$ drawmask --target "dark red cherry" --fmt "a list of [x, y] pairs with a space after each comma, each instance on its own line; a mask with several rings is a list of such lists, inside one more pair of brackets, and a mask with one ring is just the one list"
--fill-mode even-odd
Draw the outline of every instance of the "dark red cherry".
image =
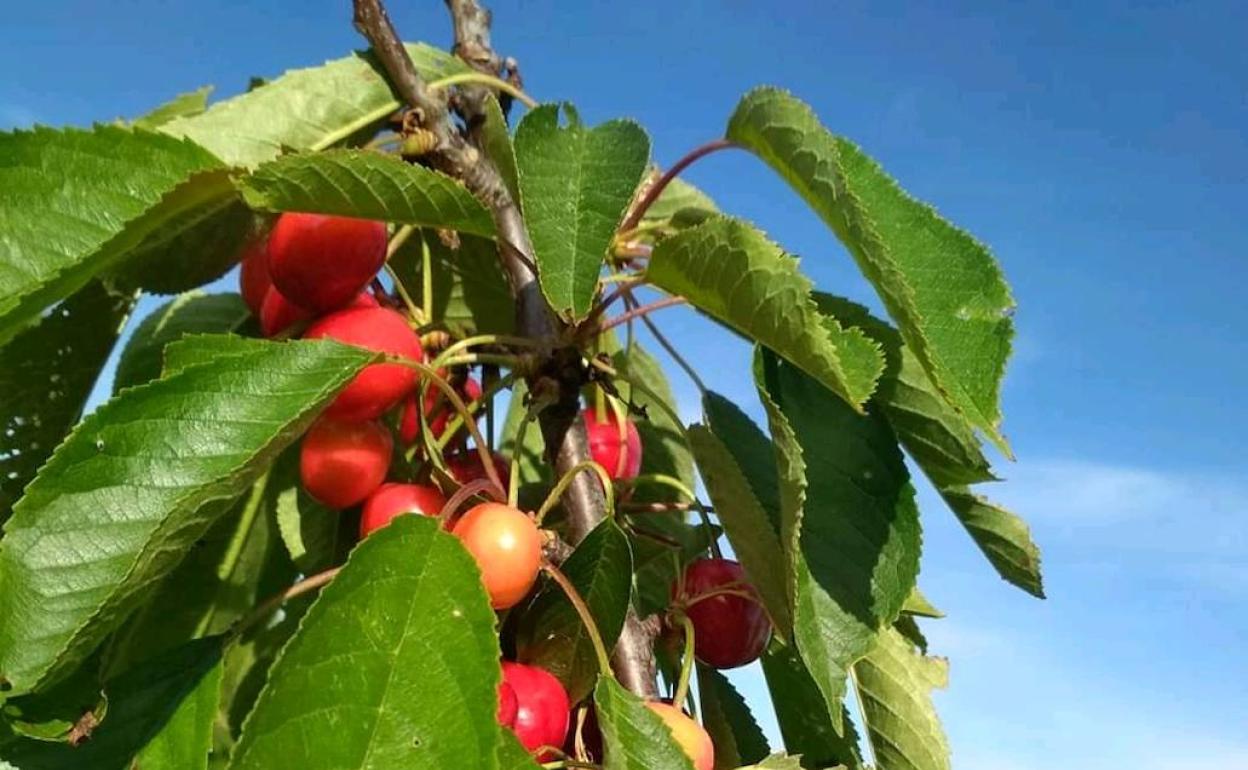
[[[317, 321], [306, 332], [304, 337], [310, 339], [325, 338], [375, 351], [399, 355], [415, 361], [422, 360], [423, 351], [418, 337], [402, 315], [390, 309], [377, 307], [352, 307], [332, 313]], [[368, 365], [337, 397], [325, 412], [329, 415], [344, 420], [369, 420], [379, 416], [413, 390], [419, 377], [415, 369], [400, 364], [379, 364]]]
[[[757, 660], [766, 647], [771, 635], [771, 624], [754, 590], [739, 562], [727, 559], [701, 559], [688, 564], [684, 574], [683, 594], [674, 598], [687, 605], [685, 610], [694, 627], [695, 655], [701, 662], [718, 669], [734, 668]], [[698, 596], [729, 588], [747, 594], [750, 598], [736, 594], [719, 594], [699, 600]]]
[[[477, 479], [489, 479], [477, 449], [463, 449], [446, 456], [447, 469], [455, 480], [461, 484], [466, 484]], [[500, 453], [495, 452], [492, 456], [495, 469], [506, 492], [510, 481], [510, 460]]]
[[[558, 748], [562, 746], [568, 729], [570, 714], [570, 705], [567, 693], [557, 678], [541, 667], [503, 661], [503, 681], [512, 687], [515, 693], [518, 707], [512, 728], [523, 746], [532, 753], [543, 746]], [[547, 761], [555, 755], [551, 752], [544, 752], [538, 755], [538, 761]]]
[[386, 262], [387, 236], [384, 222], [307, 213], [287, 212], [279, 217], [270, 234], [267, 249], [267, 261], [270, 278], [279, 291], [297, 305], [315, 313], [324, 313], [346, 306], [372, 279]]
[[615, 480], [626, 480], [635, 478], [639, 473], [642, 460], [642, 449], [640, 437], [634, 423], [626, 417], [622, 436], [614, 410], [609, 408], [605, 410], [603, 420], [598, 420], [596, 408], [588, 408], [582, 414], [587, 430], [591, 455], [593, 460], [605, 468], [609, 476]]

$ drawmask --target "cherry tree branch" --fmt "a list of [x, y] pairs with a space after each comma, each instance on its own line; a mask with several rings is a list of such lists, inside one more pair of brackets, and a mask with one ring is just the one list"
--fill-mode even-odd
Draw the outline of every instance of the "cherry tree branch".
[[[587, 434], [579, 414], [579, 391], [588, 378], [579, 350], [569, 344], [566, 325], [552, 312], [540, 289], [534, 267], [533, 249], [519, 206], [481, 143], [479, 134], [489, 87], [465, 83], [458, 88], [455, 107], [468, 129], [463, 134], [450, 122], [447, 104], [432, 95], [413, 65], [386, 14], [381, 0], [354, 0], [356, 28], [366, 37], [402, 99], [414, 110], [417, 123], [437, 139], [427, 159], [434, 167], [458, 179], [490, 208], [497, 233], [500, 260], [515, 300], [518, 333], [538, 343], [539, 364], [528, 380], [529, 392], [549, 403], [538, 416], [549, 458], [560, 476], [590, 459]], [[641, 696], [657, 695], [653, 642], [658, 627], [653, 623], [643, 623], [630, 614], [613, 655], [613, 669], [623, 685]], [[455, 28], [455, 52], [476, 70], [497, 77], [501, 67], [490, 41], [490, 14], [475, 0], [446, 0]], [[575, 546], [606, 516], [603, 489], [593, 472], [579, 472], [563, 496], [562, 506], [567, 515], [568, 539]]]

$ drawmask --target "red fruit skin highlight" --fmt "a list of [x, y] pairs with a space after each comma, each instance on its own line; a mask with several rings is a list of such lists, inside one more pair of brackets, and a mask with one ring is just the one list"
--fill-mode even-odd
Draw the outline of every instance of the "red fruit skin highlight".
[[610, 409], [605, 410], [605, 420], [598, 421], [595, 408], [583, 410], [582, 415], [588, 435], [591, 458], [605, 468], [609, 476], [614, 480], [627, 480], [636, 478], [640, 471], [642, 459], [642, 447], [640, 437], [635, 424], [629, 419], [625, 418], [625, 437], [621, 440], [618, 422], [614, 411]]
[[739, 562], [726, 559], [699, 559], [689, 564], [684, 573], [684, 594], [678, 600], [688, 600], [700, 595], [731, 586], [750, 595], [752, 599], [733, 594], [722, 594], [688, 604], [685, 611], [694, 626], [695, 656], [703, 663], [718, 669], [728, 669], [748, 664], [761, 656], [771, 636], [771, 624], [753, 588]]
[[[397, 355], [416, 361], [423, 359], [423, 351], [418, 337], [401, 314], [390, 309], [377, 307], [352, 307], [329, 314], [311, 325], [303, 336], [307, 339], [330, 339], [374, 351]], [[419, 378], [417, 370], [401, 364], [373, 364], [368, 366], [344, 389], [327, 409], [325, 413], [338, 419], [359, 421], [375, 419], [413, 390]]]
[[[503, 661], [503, 681], [514, 689], [518, 706], [512, 728], [523, 746], [531, 753], [543, 746], [559, 747], [563, 745], [570, 719], [570, 705], [567, 693], [558, 679], [541, 667]], [[551, 752], [544, 752], [537, 757], [539, 761], [547, 761], [556, 756]]]
[[305, 490], [320, 502], [331, 508], [342, 509], [363, 501], [382, 484], [388, 469], [394, 443], [388, 430], [377, 422], [343, 422], [322, 416], [305, 434], [300, 449], [300, 475]]
[[400, 483], [387, 483], [382, 485], [367, 498], [362, 511], [360, 525], [360, 539], [387, 525], [397, 516], [414, 513], [429, 516], [438, 516], [446, 502], [445, 496], [434, 486]]
[[370, 282], [386, 261], [387, 237], [384, 222], [307, 213], [287, 212], [279, 217], [270, 234], [267, 249], [268, 272], [273, 284], [293, 303], [315, 313], [325, 313], [346, 305]]

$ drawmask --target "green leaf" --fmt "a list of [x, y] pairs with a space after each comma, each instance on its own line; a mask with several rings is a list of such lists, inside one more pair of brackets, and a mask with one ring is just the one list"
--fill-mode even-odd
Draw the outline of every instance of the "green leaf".
[[220, 682], [221, 638], [208, 638], [190, 642], [117, 678], [108, 685], [110, 708], [104, 722], [93, 730], [90, 740], [78, 746], [32, 741], [0, 742], [0, 756], [22, 770], [184, 770], [206, 767], [208, 750], [203, 720], [212, 713], [203, 711], [206, 704], [215, 702], [215, 691]]
[[[560, 679], [573, 702], [580, 701], [593, 690], [599, 667], [589, 635], [577, 612], [557, 585], [550, 581], [532, 601], [521, 618], [516, 641], [518, 661], [543, 667]], [[589, 608], [608, 651], [613, 648], [623, 625], [629, 606], [632, 583], [632, 557], [627, 537], [612, 520], [605, 520], [593, 529], [560, 566]]]
[[[294, 70], [234, 98], [215, 103], [204, 114], [176, 119], [162, 126], [162, 130], [172, 135], [189, 137], [231, 165], [254, 167], [279, 155], [288, 148], [298, 150], [321, 150], [334, 146], [363, 131], [376, 128], [402, 106], [392, 92], [381, 67], [368, 54], [355, 54], [317, 67]], [[422, 44], [408, 44], [407, 49], [419, 74], [428, 81], [468, 69], [460, 60], [444, 52]]]
[[911, 615], [930, 618], [942, 618], [946, 615], [933, 605], [920, 590], [916, 587], [903, 605], [902, 612]]
[[840, 764], [856, 770], [863, 765], [859, 757], [858, 737], [843, 705], [837, 705], [839, 728], [830, 716], [829, 708], [819, 688], [794, 648], [774, 641], [761, 660], [763, 670], [786, 749], [792, 754], [802, 755], [802, 766], [814, 770]]
[[502, 730], [500, 734], [500, 741], [497, 755], [499, 770], [536, 770], [540, 767], [510, 730]]
[[494, 621], [475, 563], [456, 538], [439, 530], [438, 522], [424, 517], [403, 517], [366, 539], [353, 552], [347, 564], [306, 613], [300, 629], [271, 668], [269, 680], [245, 726], [230, 767], [236, 770], [298, 766], [307, 770], [359, 768], [451, 768], [469, 761], [486, 770], [495, 766], [501, 730], [495, 719], [500, 675]]
[[[785, 551], [767, 513], [755, 495], [746, 475], [727, 443], [705, 426], [693, 424], [687, 434], [717, 517], [729, 539], [735, 555], [746, 571], [777, 631], [787, 639], [792, 632], [792, 621], [789, 573]], [[760, 433], [753, 437], [761, 443], [749, 447], [735, 446], [742, 454], [756, 454], [761, 450], [770, 449], [770, 443]], [[748, 423], [748, 419], [742, 414], [720, 409], [721, 423], [726, 415], [738, 415]], [[749, 435], [742, 426], [735, 432], [737, 436]], [[768, 467], [775, 467], [773, 459]]]
[[744, 770], [801, 770], [801, 756], [791, 756], [783, 754], [773, 754], [757, 764], [741, 769]]
[[798, 271], [797, 262], [752, 226], [740, 220], [717, 218], [663, 240], [655, 247], [646, 274], [648, 280], [669, 293], [686, 297], [693, 306], [751, 339], [764, 344], [823, 383], [857, 409], [870, 396], [884, 363], [877, 345], [858, 329], [844, 329], [819, 314], [810, 295], [812, 284]]
[[605, 756], [603, 770], [693, 770], [692, 763], [673, 739], [671, 733], [658, 715], [649, 710], [639, 698], [626, 690], [611, 677], [600, 677], [594, 692], [596, 713], [602, 733]]
[[46, 692], [34, 693], [10, 699], [4, 703], [0, 717], [18, 735], [41, 741], [78, 743], [88, 736], [75, 733], [78, 726], [93, 727], [104, 719], [108, 709], [108, 699], [104, 692], [104, 683], [98, 658], [94, 657]]
[[826, 130], [809, 107], [786, 92], [772, 88], [758, 88], [742, 98], [728, 124], [727, 138], [753, 151], [783, 177], [845, 244], [901, 329], [901, 334], [944, 395], [1003, 450], [1009, 450], [1000, 430], [999, 386], [1010, 349], [1014, 303], [997, 264], [983, 244], [940, 217], [933, 209], [909, 196], [871, 159], [854, 144]]
[[[662, 474], [677, 478], [691, 490], [696, 484], [693, 456], [684, 436], [683, 427], [672, 419], [668, 411], [678, 413], [678, 405], [671, 389], [670, 383], [661, 365], [640, 343], [634, 342], [630, 350], [622, 349], [612, 355], [612, 364], [623, 377], [615, 381], [620, 399], [644, 410], [647, 419], [635, 421], [643, 448], [641, 475]], [[638, 488], [632, 499], [637, 502], [672, 502], [679, 496], [670, 488], [644, 484]], [[630, 381], [640, 382], [658, 399], [631, 386]]]
[[210, 86], [205, 86], [196, 90], [179, 94], [172, 99], [133, 121], [134, 126], [147, 129], [156, 129], [174, 119], [199, 115], [207, 109], [207, 101], [214, 88]]
[[767, 741], [744, 700], [724, 675], [710, 667], [698, 665], [698, 690], [702, 721], [715, 746], [715, 770], [727, 770], [749, 763], [763, 761], [771, 751]]
[[854, 677], [870, 744], [879, 770], [947, 770], [951, 767], [948, 743], [931, 700], [930, 691], [936, 687], [945, 688], [947, 681], [947, 663], [942, 659], [926, 657], [915, 652], [908, 641], [895, 631], [889, 630], [880, 635], [873, 650], [854, 666]]
[[423, 227], [437, 227], [490, 237], [495, 233], [491, 214], [461, 183], [437, 171], [403, 161], [395, 156], [364, 150], [337, 150], [326, 152], [290, 155], [266, 163], [240, 182], [244, 198], [253, 209], [272, 212], [293, 211], [320, 213], [386, 221]]
[[660, 195], [647, 210], [642, 220], [642, 224], [654, 224], [668, 222], [675, 224], [705, 219], [720, 213], [718, 207], [708, 195], [690, 183], [676, 176], [669, 183]]
[[98, 126], [92, 131], [39, 129], [0, 134], [0, 188], [6, 191], [0, 202], [0, 220], [6, 224], [0, 240], [0, 345], [36, 318], [45, 307], [78, 291], [97, 275], [113, 267], [151, 234], [187, 211], [233, 191], [223, 172], [202, 174], [183, 185], [194, 174], [221, 168], [218, 160], [196, 145], [158, 134], [113, 126]]
[[481, 126], [481, 139], [483, 148], [488, 158], [493, 162], [514, 199], [519, 201], [520, 191], [515, 153], [506, 120], [498, 100], [492, 95], [487, 95], [485, 101], [484, 121]]
[[80, 416], [91, 391], [134, 304], [134, 296], [115, 293], [100, 282], [91, 282], [41, 318], [37, 324], [23, 330], [0, 350], [0, 472], [0, 523], [7, 519], [21, 492]]
[[296, 461], [287, 464], [296, 474], [285, 474], [287, 483], [283, 484], [276, 496], [276, 511], [280, 537], [290, 557], [303, 574], [314, 574], [336, 565], [341, 550], [342, 514], [319, 503], [306, 492], [298, 481]]
[[165, 346], [185, 335], [220, 332], [232, 332], [241, 326], [251, 314], [237, 294], [206, 294], [200, 291], [192, 291], [178, 296], [153, 311], [136, 327], [118, 362], [113, 385], [113, 392], [145, 383], [160, 376]]
[[265, 599], [293, 583], [297, 572], [289, 560], [283, 559], [274, 514], [276, 491], [272, 471], [266, 471], [254, 485], [190, 547], [185, 558], [155, 589], [150, 599], [125, 623], [107, 646], [109, 671], [123, 671], [190, 639], [224, 633]]
[[524, 213], [535, 254], [542, 289], [554, 310], [575, 319], [584, 316], [592, 303], [600, 271], [614, 235], [646, 169], [651, 145], [643, 129], [631, 121], [613, 120], [590, 129], [582, 125], [575, 111], [568, 105], [564, 110], [569, 125], [559, 127], [559, 106], [544, 105], [527, 113], [517, 128], [514, 143]]
[[936, 487], [993, 566], [1004, 579], [1038, 597], [1044, 596], [1040, 564], [1040, 553], [1025, 522], [1016, 515], [976, 495], [966, 485], [995, 479], [968, 420], [944, 400], [897, 330], [869, 314], [863, 306], [829, 295], [816, 295], [821, 310], [834, 316], [844, 324], [859, 327], [881, 344], [888, 363], [873, 400], [880, 405], [903, 446]]
[[[433, 232], [424, 232], [423, 237], [429, 248], [431, 275], [432, 305], [431, 322], [443, 324], [458, 336], [472, 336], [478, 334], [510, 334], [514, 332], [515, 307], [507, 281], [500, 267], [496, 244], [493, 240], [467, 235], [460, 235], [458, 248], [449, 248]], [[420, 303], [422, 295], [422, 262], [421, 233], [408, 240], [390, 259], [389, 266], [414, 302]]]
[[0, 672], [18, 694], [42, 687], [63, 676], [125, 618], [157, 580], [172, 571], [188, 549], [241, 492], [247, 489], [280, 451], [302, 433], [320, 411], [376, 355], [360, 349], [321, 341], [250, 344], [246, 354], [221, 359], [121, 393], [84, 420], [52, 456], [17, 504], [0, 543]]
[[794, 578], [794, 641], [836, 720], [846, 689], [845, 678], [852, 663], [870, 650], [880, 630], [892, 624], [914, 587], [919, 567], [920, 529], [914, 495], [896, 438], [882, 416], [858, 414], [802, 371], [762, 350], [756, 360], [761, 395], [768, 412], [773, 440], [786, 446], [778, 452], [783, 482], [783, 536]]

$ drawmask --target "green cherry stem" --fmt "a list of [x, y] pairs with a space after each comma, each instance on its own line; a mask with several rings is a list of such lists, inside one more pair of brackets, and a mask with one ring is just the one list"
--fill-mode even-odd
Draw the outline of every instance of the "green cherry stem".
[[598, 628], [590, 611], [584, 600], [569, 579], [556, 567], [548, 561], [544, 561], [541, 568], [558, 584], [578, 614], [588, 633], [598, 661], [600, 675], [610, 677], [614, 676], [611, 669], [609, 655]]
[[694, 626], [687, 614], [682, 612], [678, 614], [678, 618], [683, 628], [685, 639], [685, 645], [680, 673], [673, 699], [673, 704], [679, 709], [688, 696], [690, 681], [694, 663], [695, 631]]
[[[490, 398], [513, 383], [517, 377], [517, 373], [511, 372], [506, 376], [498, 379], [483, 390], [481, 397], [467, 404], [468, 409], [471, 415], [481, 411]], [[464, 416], [456, 414], [453, 419], [449, 420], [443, 434], [436, 441], [436, 445], [439, 450], [444, 449], [460, 428], [464, 426]]]
[[439, 513], [438, 518], [444, 529], [448, 527], [449, 521], [460, 507], [469, 499], [482, 493], [487, 493], [496, 500], [501, 501], [500, 488], [493, 483], [486, 479], [476, 479], [465, 484], [448, 499]]
[[538, 102], [522, 90], [510, 83], [500, 78], [479, 72], [464, 72], [429, 81], [426, 87], [432, 91], [463, 83], [472, 83], [486, 85], [509, 94], [528, 108], [532, 109], [538, 107]]
[[592, 460], [587, 460], [578, 464], [565, 473], [548, 495], [537, 512], [535, 518], [536, 523], [540, 526], [545, 516], [559, 501], [562, 495], [570, 485], [578, 473], [588, 470], [594, 471], [598, 476], [604, 488], [605, 508], [608, 516], [613, 516], [615, 509], [614, 491], [612, 481], [606, 470], [600, 465]]

